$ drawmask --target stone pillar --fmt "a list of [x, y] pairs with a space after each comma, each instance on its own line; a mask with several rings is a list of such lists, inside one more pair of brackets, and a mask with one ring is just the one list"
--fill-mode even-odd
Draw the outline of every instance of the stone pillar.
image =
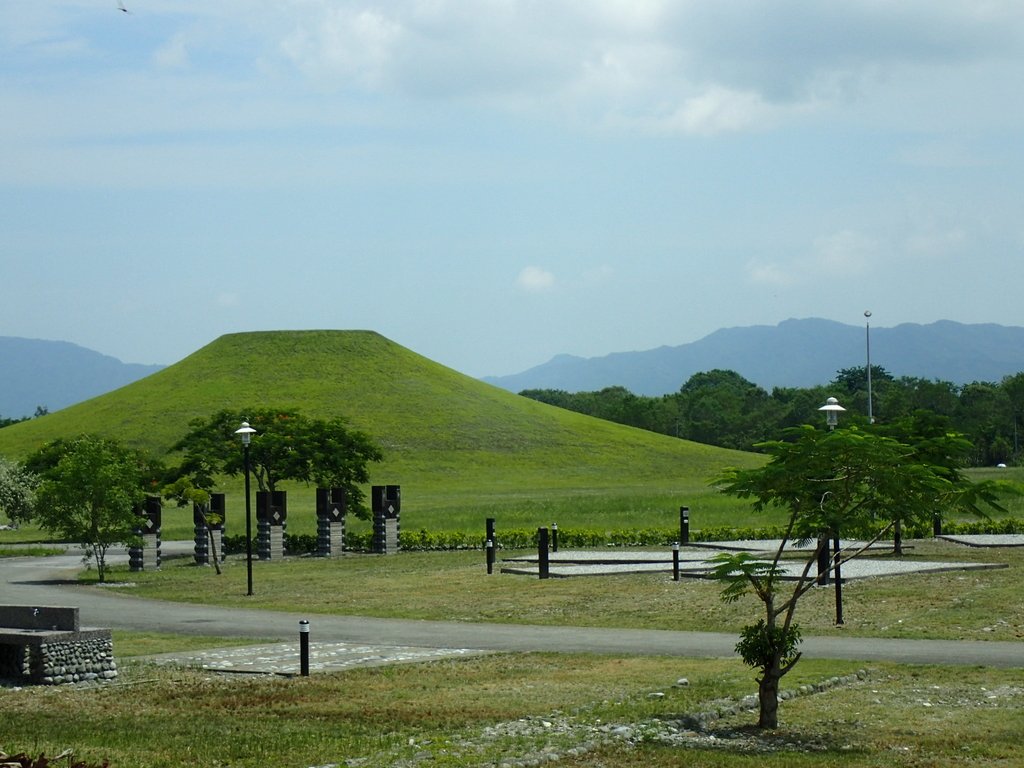
[[194, 561], [196, 565], [208, 565], [210, 561], [209, 554], [209, 543], [207, 521], [205, 516], [206, 512], [200, 504], [194, 503], [193, 508], [194, 544]]
[[141, 538], [142, 547], [129, 547], [129, 563], [131, 571], [140, 571], [149, 568], [159, 569], [161, 562], [161, 498], [156, 496], [147, 496], [142, 506], [135, 509], [139, 519], [139, 525], [134, 532]]
[[373, 551], [382, 554], [393, 554], [398, 552], [400, 548], [400, 486], [396, 485], [372, 486], [372, 505], [374, 529], [373, 542]]
[[318, 488], [316, 492], [317, 526], [317, 555], [321, 557], [339, 556], [344, 552], [345, 518], [347, 510], [347, 500], [344, 488]]
[[286, 532], [287, 506], [287, 496], [285, 491], [265, 492], [261, 491], [256, 493], [257, 509], [257, 552], [259, 560], [269, 560], [280, 559], [284, 557], [284, 536]]

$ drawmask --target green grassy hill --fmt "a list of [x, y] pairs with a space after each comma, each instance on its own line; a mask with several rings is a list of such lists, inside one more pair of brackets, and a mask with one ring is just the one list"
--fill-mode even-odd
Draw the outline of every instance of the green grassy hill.
[[673, 439], [576, 414], [509, 393], [439, 365], [369, 331], [292, 331], [234, 334], [221, 337], [180, 362], [126, 387], [46, 416], [0, 430], [0, 453], [18, 459], [53, 438], [89, 432], [114, 437], [162, 456], [187, 430], [188, 421], [228, 407], [293, 407], [312, 417], [342, 416], [379, 442], [386, 460], [372, 468], [373, 483], [399, 483], [403, 489], [403, 526], [407, 524], [406, 511], [416, 510], [449, 528], [499, 512], [537, 518], [542, 525], [555, 512], [592, 522], [654, 508], [672, 510], [698, 496], [717, 499], [706, 487], [707, 478], [728, 464], [750, 465], [755, 456]]

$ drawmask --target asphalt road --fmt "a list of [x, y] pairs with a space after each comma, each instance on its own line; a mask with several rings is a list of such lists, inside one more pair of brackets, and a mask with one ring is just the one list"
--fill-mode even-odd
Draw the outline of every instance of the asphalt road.
[[[327, 616], [257, 610], [244, 607], [245, 597], [241, 595], [238, 608], [200, 606], [134, 598], [109, 588], [81, 587], [70, 580], [82, 564], [79, 554], [44, 558], [0, 558], [0, 603], [45, 606], [79, 606], [82, 626], [117, 629], [251, 638], [255, 641], [291, 641], [297, 637], [299, 619], [309, 619], [311, 636], [315, 641], [506, 651], [538, 651], [668, 655], [692, 657], [732, 657], [737, 635], [724, 633], [493, 624], [384, 619], [354, 616]], [[1024, 642], [947, 641], [835, 637], [805, 637], [801, 646], [805, 657], [906, 663], [1024, 667]], [[164, 556], [191, 546], [191, 542], [163, 542]]]

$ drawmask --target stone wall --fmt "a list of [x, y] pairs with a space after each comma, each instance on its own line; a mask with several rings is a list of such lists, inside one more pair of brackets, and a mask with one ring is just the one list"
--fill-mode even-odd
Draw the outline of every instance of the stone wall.
[[0, 617], [7, 621], [0, 625], [0, 679], [21, 685], [53, 685], [101, 680], [111, 680], [117, 677], [117, 669], [114, 657], [111, 631], [107, 629], [78, 629], [78, 608], [0, 606]]
[[15, 631], [0, 631], [0, 676], [17, 684], [53, 685], [98, 680], [111, 680], [117, 677], [117, 667], [114, 659], [112, 638], [109, 630], [96, 629], [77, 632], [42, 632], [29, 634]]

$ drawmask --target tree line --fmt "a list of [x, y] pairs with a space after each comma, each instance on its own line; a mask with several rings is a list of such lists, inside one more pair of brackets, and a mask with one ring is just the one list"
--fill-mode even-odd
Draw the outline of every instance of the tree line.
[[[841, 369], [829, 384], [807, 388], [776, 387], [769, 392], [734, 371], [717, 369], [692, 375], [677, 392], [660, 396], [637, 395], [618, 385], [597, 391], [572, 393], [556, 389], [530, 389], [519, 392], [523, 396], [580, 413], [679, 438], [739, 450], [756, 450], [759, 443], [777, 439], [788, 428], [824, 419], [816, 410], [832, 396], [844, 407], [843, 424], [868, 424], [868, 379], [866, 366]], [[975, 382], [960, 386], [950, 382], [906, 376], [895, 377], [881, 366], [871, 366], [871, 412], [876, 425], [897, 424], [924, 410], [972, 443], [965, 461], [975, 466], [1020, 462], [1020, 424], [1024, 409], [1024, 371], [995, 382]]]

